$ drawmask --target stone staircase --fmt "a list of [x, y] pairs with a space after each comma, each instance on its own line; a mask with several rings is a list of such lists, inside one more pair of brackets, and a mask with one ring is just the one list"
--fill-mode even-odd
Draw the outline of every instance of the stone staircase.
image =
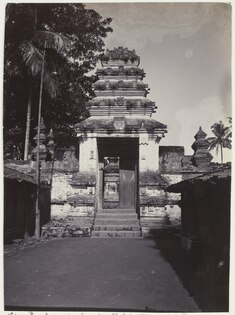
[[141, 230], [139, 221], [135, 209], [103, 209], [97, 211], [94, 224], [93, 229], [91, 236], [94, 237], [106, 238], [111, 237], [135, 238], [141, 237]]

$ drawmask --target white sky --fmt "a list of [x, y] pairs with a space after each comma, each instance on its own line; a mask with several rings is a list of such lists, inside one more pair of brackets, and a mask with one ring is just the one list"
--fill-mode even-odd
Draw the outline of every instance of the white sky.
[[212, 3], [100, 3], [95, 4], [86, 4], [87, 8], [93, 8], [103, 17], [113, 17], [112, 25], [113, 33], [109, 34], [105, 42], [107, 48], [112, 49], [119, 46], [135, 49], [140, 58], [140, 67], [147, 73], [144, 82], [149, 84], [150, 89], [149, 99], [156, 102], [158, 108], [154, 118], [168, 126], [168, 133], [159, 145], [184, 145], [186, 154], [193, 154], [191, 147], [194, 137], [200, 126], [211, 137], [210, 125], [221, 120], [227, 125], [228, 121], [226, 117], [231, 116], [231, 44], [230, 40], [231, 8], [230, 4]]

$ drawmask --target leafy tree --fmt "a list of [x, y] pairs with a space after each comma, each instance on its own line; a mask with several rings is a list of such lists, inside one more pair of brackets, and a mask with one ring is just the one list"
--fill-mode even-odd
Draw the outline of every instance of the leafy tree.
[[227, 135], [228, 138], [232, 138], [232, 117], [227, 117], [229, 122], [229, 129]]
[[223, 148], [227, 148], [231, 149], [232, 145], [231, 137], [231, 128], [227, 126], [228, 127], [224, 126], [224, 125], [222, 121], [218, 121], [220, 122], [214, 123], [211, 127], [211, 129], [215, 136], [213, 137], [208, 138], [208, 140], [210, 143], [209, 150], [216, 149], [216, 152], [217, 154], [220, 148], [221, 159], [221, 163], [223, 163]]
[[[6, 11], [5, 44], [4, 81], [4, 131], [5, 141], [10, 138], [8, 131], [17, 124], [24, 132], [28, 102], [32, 103], [30, 129], [35, 128], [37, 121], [37, 109], [39, 90], [39, 82], [41, 62], [39, 57], [41, 52], [40, 43], [34, 39], [35, 30], [51, 33], [55, 33], [72, 41], [73, 45], [68, 55], [66, 62], [64, 56], [51, 50], [46, 57], [46, 63], [44, 81], [43, 105], [42, 110], [44, 119], [47, 127], [55, 129], [55, 136], [61, 141], [60, 145], [70, 144], [72, 140], [72, 125], [87, 116], [85, 103], [93, 96], [92, 83], [96, 80], [94, 75], [89, 76], [89, 72], [94, 69], [99, 56], [103, 51], [104, 44], [103, 39], [112, 30], [109, 25], [112, 19], [103, 19], [96, 11], [86, 9], [84, 4], [56, 4], [8, 4]], [[31, 63], [32, 59], [36, 67]], [[38, 49], [39, 55], [34, 48]], [[31, 140], [33, 135], [31, 132]], [[22, 138], [23, 143], [23, 131]]]

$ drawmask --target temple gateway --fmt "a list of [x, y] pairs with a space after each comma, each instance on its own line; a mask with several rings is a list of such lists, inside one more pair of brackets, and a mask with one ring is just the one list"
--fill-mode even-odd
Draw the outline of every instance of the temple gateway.
[[193, 148], [195, 152], [193, 156], [184, 156], [184, 147], [174, 146], [158, 146], [161, 140], [167, 132], [167, 126], [151, 117], [157, 107], [147, 96], [149, 92], [148, 85], [142, 82], [145, 74], [143, 69], [139, 68], [140, 59], [135, 50], [120, 47], [108, 50], [101, 58], [101, 68], [97, 70], [98, 81], [94, 85], [95, 97], [87, 103], [90, 117], [81, 122], [76, 124], [74, 128], [77, 136], [77, 147], [61, 149], [60, 158], [55, 159], [52, 181], [51, 221], [42, 227], [42, 235], [47, 236], [81, 236], [104, 237], [133, 237], [148, 236], [155, 231], [163, 228], [180, 226], [181, 220], [181, 213], [179, 205], [180, 194], [167, 192], [166, 187], [183, 179], [190, 175], [207, 172], [212, 167], [210, 162], [212, 157], [208, 151], [209, 144], [206, 139], [206, 134], [200, 129], [196, 136]]

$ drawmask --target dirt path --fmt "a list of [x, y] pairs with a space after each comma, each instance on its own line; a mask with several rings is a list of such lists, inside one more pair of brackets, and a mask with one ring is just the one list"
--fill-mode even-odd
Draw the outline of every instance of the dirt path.
[[152, 240], [140, 239], [101, 239], [79, 238], [69, 238], [52, 241], [19, 251], [5, 258], [5, 305], [8, 310], [13, 307], [22, 309], [22, 307], [32, 310], [37, 309], [60, 310], [112, 310], [119, 311], [131, 310], [146, 311], [176, 311], [187, 312], [199, 310], [193, 299], [183, 287], [180, 281], [168, 262], [166, 262]]

